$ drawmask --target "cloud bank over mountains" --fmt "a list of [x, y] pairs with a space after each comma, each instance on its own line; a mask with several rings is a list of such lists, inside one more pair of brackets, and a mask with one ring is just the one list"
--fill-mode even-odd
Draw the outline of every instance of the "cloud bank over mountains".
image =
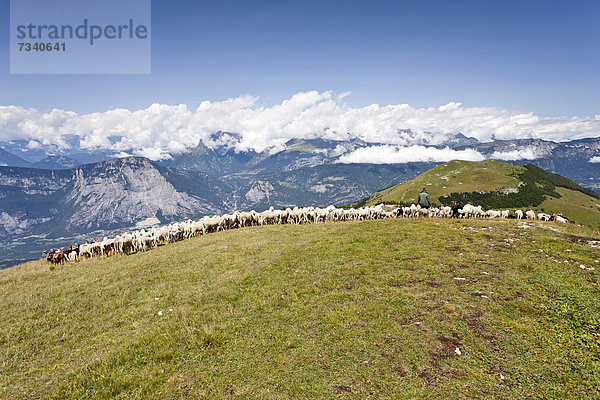
[[371, 146], [359, 149], [341, 156], [338, 162], [343, 163], [362, 163], [385, 164], [421, 162], [445, 162], [458, 159], [469, 161], [482, 161], [487, 158], [476, 150], [470, 149], [457, 151], [447, 147], [443, 148], [428, 147], [419, 145], [405, 147], [401, 146], [381, 145], [383, 146]]
[[[481, 155], [467, 152], [462, 153], [449, 149], [429, 150], [422, 145], [439, 145], [458, 132], [482, 141], [497, 139], [533, 138], [559, 141], [598, 136], [600, 132], [600, 115], [588, 117], [543, 117], [528, 113], [520, 113], [492, 107], [465, 107], [453, 102], [437, 108], [414, 108], [407, 104], [380, 106], [375, 104], [358, 108], [351, 107], [342, 100], [350, 94], [346, 92], [336, 95], [329, 91], [321, 92], [312, 91], [298, 93], [278, 104], [269, 107], [260, 105], [257, 96], [242, 96], [222, 101], [203, 101], [196, 110], [191, 110], [185, 105], [154, 104], [145, 109], [137, 110], [117, 109], [85, 115], [55, 108], [48, 113], [16, 106], [0, 106], [0, 141], [27, 140], [30, 148], [52, 145], [62, 148], [71, 147], [73, 135], [79, 139], [79, 146], [86, 149], [100, 149], [144, 156], [154, 160], [166, 158], [196, 145], [201, 140], [210, 147], [225, 144], [210, 136], [218, 131], [233, 132], [239, 134], [234, 143], [235, 149], [261, 151], [274, 145], [273, 152], [284, 148], [284, 143], [293, 138], [305, 139], [316, 138], [339, 140], [354, 138], [390, 145], [364, 149], [343, 157], [343, 161], [368, 159], [411, 160], [418, 158], [434, 157], [436, 162], [458, 157], [475, 160]], [[497, 155], [499, 159], [536, 158], [534, 154], [521, 154], [524, 150]], [[415, 146], [408, 150], [402, 150], [397, 146]]]
[[537, 149], [533, 148], [529, 148], [525, 147], [509, 151], [496, 151], [491, 154], [491, 158], [498, 160], [507, 161], [515, 161], [524, 159], [531, 160], [543, 157], [545, 154]]

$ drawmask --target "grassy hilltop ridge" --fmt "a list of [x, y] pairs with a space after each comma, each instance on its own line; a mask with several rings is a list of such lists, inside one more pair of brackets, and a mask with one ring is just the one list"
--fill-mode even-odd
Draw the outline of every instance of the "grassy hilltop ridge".
[[600, 397], [600, 255], [593, 240], [600, 240], [600, 230], [563, 224], [515, 221], [403, 219], [309, 225], [291, 225], [244, 228], [207, 235], [164, 246], [145, 253], [58, 266], [52, 272], [43, 260], [0, 271], [0, 398], [20, 399], [39, 398], [261, 398], [265, 399], [336, 398], [586, 398]]
[[531, 164], [516, 165], [494, 160], [475, 162], [454, 160], [435, 167], [415, 178], [381, 190], [353, 204], [355, 207], [382, 203], [391, 204], [407, 204], [416, 203], [418, 194], [423, 187], [427, 189], [434, 204], [450, 204], [453, 200], [482, 206], [486, 208], [503, 209], [527, 208], [539, 212], [558, 212], [570, 219], [591, 226], [600, 227], [600, 195], [581, 186], [570, 180], [559, 175], [553, 174]]

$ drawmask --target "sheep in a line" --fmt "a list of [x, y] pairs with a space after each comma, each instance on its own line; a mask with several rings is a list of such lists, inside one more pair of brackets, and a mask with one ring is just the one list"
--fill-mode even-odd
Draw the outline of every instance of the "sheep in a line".
[[537, 218], [539, 220], [546, 221], [550, 221], [551, 217], [551, 215], [544, 213], [538, 213]]
[[496, 210], [489, 210], [486, 212], [486, 216], [489, 218], [500, 218], [501, 216], [501, 212]]
[[[509, 210], [483, 210], [481, 206], [466, 204], [455, 213], [450, 206], [423, 208], [419, 205], [403, 206], [387, 206], [380, 205], [345, 209], [329, 206], [325, 208], [315, 207], [298, 207], [275, 210], [273, 206], [262, 212], [250, 211], [234, 212], [222, 215], [205, 216], [197, 220], [188, 220], [131, 232], [124, 232], [113, 238], [106, 237], [77, 246], [73, 246], [59, 258], [62, 260], [75, 261], [96, 256], [107, 257], [119, 254], [129, 254], [149, 250], [153, 248], [197, 236], [232, 229], [255, 226], [282, 224], [312, 224], [351, 221], [361, 221], [394, 218], [416, 218], [420, 217], [435, 218], [511, 218]], [[536, 216], [534, 210], [525, 211], [526, 218], [532, 220], [568, 222], [566, 218], [556, 213], [551, 214], [540, 213]], [[522, 219], [524, 215], [523, 211], [516, 209], [512, 218]], [[61, 255], [63, 249], [56, 249]], [[50, 253], [56, 253], [54, 248]]]
[[523, 219], [523, 211], [518, 209], [518, 210], [515, 211], [515, 215], [516, 219]]

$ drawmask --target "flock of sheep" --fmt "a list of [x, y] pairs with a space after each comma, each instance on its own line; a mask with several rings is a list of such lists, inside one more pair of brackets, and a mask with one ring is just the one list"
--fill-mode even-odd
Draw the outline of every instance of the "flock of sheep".
[[71, 246], [67, 249], [53, 249], [46, 253], [46, 259], [53, 263], [61, 263], [67, 261], [78, 261], [81, 257], [108, 256], [115, 254], [129, 254], [148, 250], [154, 247], [196, 236], [219, 231], [250, 226], [278, 224], [298, 224], [395, 218], [435, 217], [444, 218], [496, 218], [537, 219], [545, 221], [554, 220], [565, 223], [567, 219], [555, 213], [551, 215], [543, 213], [536, 214], [533, 210], [526, 211], [516, 210], [512, 216], [509, 210], [500, 211], [492, 210], [484, 211], [481, 206], [464, 205], [462, 208], [446, 206], [438, 208], [424, 208], [414, 204], [409, 207], [398, 207], [381, 205], [346, 209], [330, 206], [326, 208], [312, 207], [297, 207], [280, 210], [270, 209], [259, 213], [254, 211], [246, 212], [235, 212], [230, 214], [207, 216], [196, 221], [192, 220], [162, 226], [123, 233], [113, 238], [105, 238], [78, 245]]

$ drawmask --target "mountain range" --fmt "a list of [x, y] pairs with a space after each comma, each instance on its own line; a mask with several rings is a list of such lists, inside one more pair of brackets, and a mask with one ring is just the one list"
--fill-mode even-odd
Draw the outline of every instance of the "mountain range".
[[[389, 164], [356, 163], [350, 164], [340, 163], [340, 157], [360, 149], [382, 145], [355, 139], [341, 141], [318, 139], [294, 139], [287, 142], [284, 149], [268, 148], [261, 152], [236, 150], [235, 143], [239, 138], [233, 134], [218, 132], [212, 138], [216, 144], [211, 147], [201, 143], [166, 160], [152, 161], [146, 158], [130, 156], [118, 158], [106, 150], [92, 152], [75, 146], [68, 150], [53, 148], [27, 150], [24, 142], [0, 143], [0, 180], [0, 243], [4, 246], [0, 253], [0, 259], [7, 257], [6, 252], [17, 254], [22, 243], [57, 238], [68, 240], [107, 233], [116, 230], [199, 217], [203, 215], [253, 209], [260, 211], [271, 206], [278, 208], [297, 205], [321, 206], [350, 204], [379, 190], [413, 178], [441, 163], [432, 161]], [[500, 141], [482, 143], [458, 133], [448, 141], [436, 147], [458, 151], [470, 149], [480, 153], [485, 158], [500, 159], [515, 164], [530, 163], [567, 177], [584, 187], [598, 191], [600, 187], [600, 164], [589, 161], [600, 154], [600, 137], [559, 143], [535, 139]]]
[[154, 218], [163, 223], [188, 218], [195, 218], [205, 215], [252, 208], [259, 210], [272, 206], [279, 207], [309, 204], [343, 204], [365, 196], [380, 188], [415, 176], [435, 165], [430, 163], [386, 165], [325, 164], [288, 171], [251, 173], [242, 172], [218, 178], [200, 171], [165, 166], [141, 157], [126, 157], [80, 166], [72, 169], [52, 170], [17, 167], [0, 167], [0, 236], [35, 234], [61, 235], [132, 226], [148, 218]]
[[[261, 152], [236, 150], [242, 137], [233, 133], [217, 132], [209, 137], [208, 145], [201, 141], [195, 146], [175, 154], [169, 154], [170, 158], [157, 161], [157, 165], [201, 172], [220, 178], [231, 175], [254, 175], [262, 173], [285, 172], [318, 165], [335, 164], [341, 156], [362, 148], [382, 145], [382, 143], [369, 143], [360, 139], [336, 140], [312, 139], [293, 139], [287, 142], [284, 149], [267, 148]], [[413, 143], [438, 148], [449, 148], [457, 151], [466, 150], [476, 151], [486, 158], [491, 158], [518, 164], [532, 163], [551, 172], [561, 174], [588, 188], [600, 190], [600, 162], [593, 163], [589, 160], [600, 155], [600, 137], [561, 142], [533, 139], [495, 140], [490, 142], [480, 142], [476, 139], [457, 133], [441, 144]], [[43, 169], [71, 169], [80, 165], [101, 162], [117, 157], [134, 154], [133, 151], [115, 151], [82, 147], [76, 136], [67, 136], [68, 146], [60, 147], [53, 145], [31, 147], [27, 141], [19, 140], [0, 142], [0, 166], [29, 167]], [[402, 135], [412, 137], [409, 130]], [[448, 160], [436, 160], [440, 163]]]

